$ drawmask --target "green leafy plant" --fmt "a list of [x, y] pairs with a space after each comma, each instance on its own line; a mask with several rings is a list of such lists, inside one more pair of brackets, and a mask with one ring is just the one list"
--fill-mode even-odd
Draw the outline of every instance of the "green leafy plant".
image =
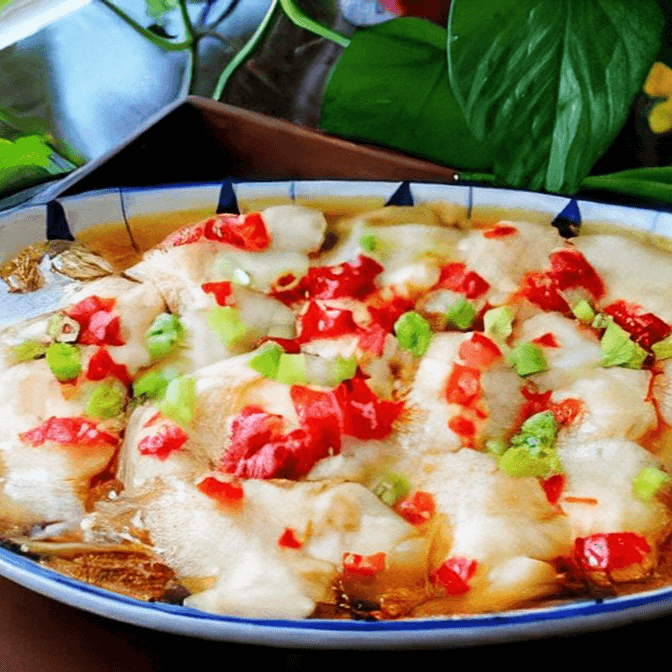
[[[566, 193], [576, 193], [597, 159], [614, 140], [660, 49], [663, 19], [656, 0], [644, 0], [635, 6], [628, 0], [452, 0], [447, 33], [430, 22], [406, 17], [358, 31], [334, 70], [326, 90], [321, 119], [322, 129], [345, 136], [396, 147], [466, 171], [478, 171], [472, 178], [498, 182], [507, 186]], [[601, 183], [605, 188], [617, 188], [614, 177]]]
[[659, 50], [663, 19], [655, 0], [640, 0], [635, 7], [627, 0], [454, 0], [448, 27], [448, 60], [451, 85], [469, 126], [477, 140], [488, 143], [494, 151], [494, 174], [509, 186], [571, 193], [576, 191], [596, 160], [611, 143], [627, 118], [632, 101], [642, 86]]

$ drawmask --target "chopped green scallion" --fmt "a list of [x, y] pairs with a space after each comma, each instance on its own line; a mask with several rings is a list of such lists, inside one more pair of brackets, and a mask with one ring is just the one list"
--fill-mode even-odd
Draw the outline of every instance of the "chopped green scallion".
[[304, 354], [288, 354], [283, 352], [280, 355], [278, 368], [276, 376], [276, 380], [289, 385], [298, 384], [307, 384], [306, 365], [306, 359]]
[[207, 320], [210, 327], [221, 341], [228, 347], [234, 346], [244, 339], [248, 332], [248, 326], [241, 319], [238, 310], [232, 307], [226, 307], [216, 306], [207, 313]]
[[491, 309], [485, 312], [484, 317], [484, 332], [486, 336], [500, 345], [505, 344], [508, 338], [512, 334], [513, 328], [514, 312], [509, 306], [502, 306], [500, 307]]
[[587, 324], [592, 323], [596, 316], [594, 310], [586, 300], [581, 300], [571, 308], [573, 315], [581, 322]]
[[548, 366], [544, 355], [540, 347], [532, 343], [523, 343], [512, 350], [509, 356], [511, 363], [521, 377], [525, 377], [533, 374], [542, 372], [547, 370]]
[[162, 313], [155, 319], [146, 336], [146, 344], [152, 360], [154, 361], [163, 357], [170, 353], [172, 349], [180, 344], [184, 338], [184, 329], [179, 319], [176, 315], [167, 313]]
[[39, 358], [45, 355], [47, 348], [48, 347], [38, 341], [26, 341], [11, 348], [10, 351], [13, 358], [16, 362], [23, 362]]
[[672, 357], [672, 336], [668, 336], [668, 337], [662, 340], [655, 343], [651, 346], [652, 351], [657, 359], [660, 360], [668, 359]]
[[76, 346], [65, 343], [52, 343], [46, 350], [46, 361], [50, 369], [56, 378], [60, 381], [72, 380], [78, 376], [82, 370], [81, 359], [79, 350]]
[[374, 252], [379, 246], [379, 242], [377, 238], [374, 234], [364, 234], [359, 238], [359, 243], [363, 250], [370, 252]]
[[411, 352], [414, 356], [419, 357], [423, 356], [428, 350], [432, 337], [432, 332], [429, 323], [418, 313], [414, 311], [410, 311], [401, 315], [394, 324], [394, 330], [400, 347]]
[[602, 337], [600, 344], [604, 356], [602, 362], [602, 367], [622, 366], [626, 368], [641, 369], [642, 366], [647, 356], [647, 352], [640, 346], [630, 339], [630, 334], [610, 320]]
[[277, 379], [278, 370], [283, 349], [279, 344], [270, 342], [265, 345], [260, 351], [249, 360], [248, 366], [265, 377], [271, 379]]
[[345, 380], [349, 380], [355, 376], [358, 364], [355, 355], [348, 358], [337, 355], [328, 368], [328, 378], [326, 382], [327, 386], [331, 387], [335, 387]]
[[112, 418], [117, 416], [123, 412], [126, 399], [126, 393], [117, 385], [103, 383], [95, 386], [88, 400], [85, 410], [86, 415], [97, 418], [106, 419]]
[[195, 383], [195, 379], [184, 376], [180, 376], [170, 381], [166, 388], [163, 398], [158, 404], [159, 410], [167, 417], [172, 419], [182, 426], [189, 426], [193, 421], [196, 404]]
[[472, 303], [461, 297], [454, 305], [450, 307], [446, 315], [448, 323], [456, 327], [461, 330], [466, 330], [471, 327], [476, 316], [476, 310]]
[[404, 476], [394, 472], [388, 472], [373, 486], [372, 491], [382, 502], [389, 506], [393, 506], [410, 492], [412, 486]]
[[633, 494], [639, 499], [646, 502], [650, 502], [663, 487], [669, 483], [670, 479], [669, 475], [656, 467], [644, 467], [636, 477], [633, 482]]

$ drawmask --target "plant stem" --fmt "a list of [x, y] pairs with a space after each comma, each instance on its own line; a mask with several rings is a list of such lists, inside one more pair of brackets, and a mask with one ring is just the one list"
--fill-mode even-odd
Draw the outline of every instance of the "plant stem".
[[174, 42], [161, 37], [142, 26], [111, 2], [108, 0], [98, 0], [125, 21], [130, 26], [137, 32], [153, 44], [167, 51], [177, 51], [187, 49], [191, 46], [192, 42], [191, 36], [186, 40], [179, 42]]
[[222, 71], [212, 96], [213, 100], [219, 100], [230, 78], [240, 65], [243, 63], [259, 44], [265, 35], [270, 25], [279, 13], [280, 9], [279, 0], [273, 0], [270, 7], [257, 29], [247, 42], [231, 61], [227, 64], [226, 68]]
[[188, 41], [190, 45], [198, 38], [195, 32], [188, 13], [186, 0], [178, 0], [178, 3]]
[[350, 39], [324, 26], [311, 18], [296, 4], [295, 0], [279, 0], [281, 7], [288, 18], [297, 26], [315, 34], [325, 38], [345, 48], [350, 44]]

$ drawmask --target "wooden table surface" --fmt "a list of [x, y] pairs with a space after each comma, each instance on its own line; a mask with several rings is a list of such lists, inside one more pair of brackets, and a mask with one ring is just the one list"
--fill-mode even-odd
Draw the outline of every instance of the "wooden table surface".
[[[0, 577], [0, 672], [149, 672], [196, 667], [224, 669], [226, 665], [262, 665], [266, 671], [271, 664], [273, 672], [317, 672], [327, 659], [342, 669], [366, 672], [386, 669], [419, 672], [418, 666], [426, 663], [431, 671], [436, 665], [436, 651], [329, 651], [285, 649], [208, 641], [158, 632], [118, 622], [84, 612], [31, 592]], [[609, 631], [445, 651], [445, 664], [457, 672], [477, 670], [479, 662], [491, 667], [493, 660], [525, 661], [536, 668], [560, 657], [571, 665], [570, 670], [597, 667], [598, 672], [605, 670], [605, 657], [614, 658], [625, 648], [651, 650], [652, 643], [666, 641], [665, 635], [672, 627], [672, 617], [632, 624]]]

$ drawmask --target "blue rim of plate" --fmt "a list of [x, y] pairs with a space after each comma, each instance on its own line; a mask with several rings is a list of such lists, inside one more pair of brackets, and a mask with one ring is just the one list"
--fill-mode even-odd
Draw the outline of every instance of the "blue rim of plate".
[[[332, 620], [315, 619], [297, 620], [246, 618], [212, 614], [177, 605], [155, 602], [145, 602], [74, 580], [6, 548], [0, 546], [0, 575], [27, 588], [66, 604], [116, 620], [156, 630], [206, 639], [264, 645], [309, 648], [369, 648], [458, 647], [529, 639], [607, 629], [672, 613], [672, 586], [614, 598], [574, 600], [558, 605], [474, 615], [388, 621]], [[543, 213], [556, 227], [567, 221], [579, 227], [583, 222], [598, 221], [635, 228], [639, 230], [672, 238], [672, 214], [663, 210], [609, 204], [536, 193], [470, 185], [448, 185], [400, 182], [311, 181], [239, 182], [228, 180], [216, 183], [199, 183], [103, 190], [57, 199], [44, 206], [16, 209], [0, 215], [0, 253], [24, 215], [34, 217], [38, 208], [38, 226], [31, 225], [28, 236], [41, 229], [50, 237], [76, 237], [78, 231], [110, 218], [101, 213], [115, 216], [153, 213], [209, 206], [219, 211], [236, 209], [239, 201], [270, 197], [291, 202], [326, 196], [378, 198], [382, 204], [411, 205], [441, 199], [474, 216], [494, 208]], [[88, 207], [96, 202], [103, 207]]]

